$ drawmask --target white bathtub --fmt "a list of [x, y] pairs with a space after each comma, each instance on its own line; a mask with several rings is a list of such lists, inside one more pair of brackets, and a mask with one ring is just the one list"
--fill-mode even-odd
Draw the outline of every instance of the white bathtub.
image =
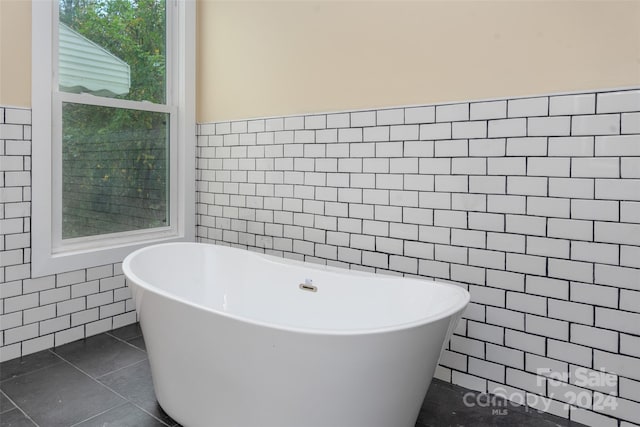
[[413, 427], [440, 355], [469, 299], [469, 295], [463, 288], [442, 283], [371, 274], [304, 263], [221, 246], [192, 243], [176, 243], [151, 246], [134, 252], [124, 260], [123, 269], [133, 293], [149, 357], [157, 399], [164, 410], [185, 427]]

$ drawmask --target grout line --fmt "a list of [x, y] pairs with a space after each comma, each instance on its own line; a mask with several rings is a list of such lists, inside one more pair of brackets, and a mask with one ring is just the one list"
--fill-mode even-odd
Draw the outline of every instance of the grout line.
[[[20, 412], [37, 427], [39, 427], [39, 424], [34, 421], [11, 397], [4, 392], [4, 391], [0, 390], [0, 391], [14, 406], [15, 407], [0, 414], [0, 415], [5, 414], [14, 410], [16, 410]], [[34, 372], [38, 371], [37, 369], [36, 371], [32, 371]]]
[[90, 420], [98, 417], [112, 410], [123, 406], [130, 402], [126, 401], [120, 404], [113, 407], [107, 409], [101, 412], [91, 416], [88, 418], [82, 420], [71, 425], [70, 427], [74, 427], [80, 424]]
[[[0, 385], [1, 384], [13, 379], [22, 377], [33, 373], [38, 372], [44, 369], [54, 366], [63, 362], [68, 362], [62, 358], [58, 355], [51, 350], [53, 349], [45, 349], [47, 350], [42, 350], [48, 352], [61, 359], [56, 362], [49, 365], [38, 368], [28, 372], [25, 372], [21, 374], [7, 378], [7, 379], [0, 381]], [[15, 359], [11, 359], [8, 361], [13, 360], [17, 360], [21, 358], [31, 356], [29, 355], [25, 356], [21, 356]]]
[[[125, 396], [118, 392], [113, 389], [107, 385], [99, 381], [97, 378], [101, 378], [108, 374], [106, 374], [95, 378], [90, 375], [81, 369], [73, 366], [81, 372], [86, 375], [99, 385], [103, 387], [116, 395], [121, 398], [125, 400], [123, 404], [129, 403], [147, 414], [157, 420], [163, 424], [168, 425], [166, 423], [147, 411]], [[130, 367], [141, 363], [149, 359], [144, 359], [127, 366]], [[109, 409], [110, 410], [123, 405], [117, 405]], [[120, 368], [111, 372], [111, 373], [116, 372], [124, 368]]]
[[[114, 338], [119, 341], [124, 343], [136, 349], [145, 353], [146, 355], [146, 350], [144, 350], [132, 344], [126, 340], [123, 339], [111, 334], [112, 331], [108, 331], [104, 333]], [[129, 339], [131, 340], [144, 336], [141, 334], [135, 337]]]
[[119, 368], [96, 377], [91, 377], [99, 381], [102, 377], [103, 378], [108, 375], [118, 372], [122, 370], [133, 366], [145, 361], [146, 360], [148, 360], [148, 357], [145, 357], [145, 358], [135, 362]]
[[[99, 377], [95, 378], [80, 368], [67, 361], [70, 365], [91, 379], [92, 381], [108, 390], [124, 400], [126, 402], [128, 402], [142, 410], [151, 416], [159, 421], [159, 419], [140, 407], [128, 398], [120, 393], [116, 391], [107, 385], [99, 381], [97, 378], [102, 378], [105, 374]], [[142, 363], [148, 359], [144, 359], [127, 366], [130, 367]], [[109, 409], [117, 407], [117, 405]], [[120, 369], [113, 371], [114, 372], [120, 370]]]
[[39, 424], [34, 421], [24, 410], [14, 403], [15, 407], [15, 408], [12, 409], [3, 413], [4, 414], [6, 414], [14, 410], [16, 410], [22, 413], [24, 416], [26, 418], [33, 423], [36, 427], [40, 427]]

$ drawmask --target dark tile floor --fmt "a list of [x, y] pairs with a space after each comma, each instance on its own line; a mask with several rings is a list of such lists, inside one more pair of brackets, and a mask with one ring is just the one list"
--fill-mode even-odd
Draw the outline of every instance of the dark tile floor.
[[[45, 427], [96, 426], [149, 427], [174, 426], [178, 425], [160, 407], [155, 399], [145, 347], [139, 326], [135, 324], [123, 328], [0, 364], [0, 427], [38, 426]], [[505, 415], [492, 415], [491, 408], [477, 406], [470, 408], [464, 405], [463, 395], [469, 390], [434, 379], [430, 388], [415, 427], [466, 426], [529, 426], [533, 427], [578, 426], [563, 419], [510, 405]]]

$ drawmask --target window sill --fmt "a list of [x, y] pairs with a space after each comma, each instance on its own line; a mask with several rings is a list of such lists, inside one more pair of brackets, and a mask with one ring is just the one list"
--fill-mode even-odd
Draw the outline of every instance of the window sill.
[[191, 241], [192, 239], [171, 231], [147, 233], [127, 238], [121, 238], [101, 239], [97, 241], [71, 245], [66, 245], [53, 251], [48, 251], [38, 244], [36, 235], [32, 244], [32, 277], [34, 278], [58, 273], [71, 271], [120, 262], [130, 253], [140, 248], [153, 244], [184, 241]]

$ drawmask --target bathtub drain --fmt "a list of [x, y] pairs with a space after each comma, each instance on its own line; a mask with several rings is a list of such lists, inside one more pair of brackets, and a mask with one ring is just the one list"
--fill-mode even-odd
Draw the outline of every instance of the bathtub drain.
[[317, 287], [308, 283], [300, 283], [299, 286], [300, 289], [306, 291], [313, 292], [317, 292]]

